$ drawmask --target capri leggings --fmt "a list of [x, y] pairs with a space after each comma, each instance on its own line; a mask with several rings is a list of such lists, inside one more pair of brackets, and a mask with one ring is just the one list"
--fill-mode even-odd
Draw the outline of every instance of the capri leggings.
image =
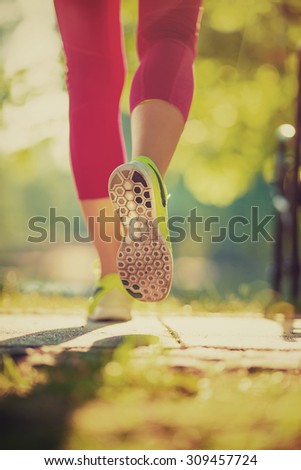
[[[69, 98], [70, 148], [72, 168], [79, 198], [83, 200], [108, 197], [107, 184], [111, 172], [126, 159], [122, 135], [119, 103], [125, 76], [125, 65], [120, 17], [120, 0], [54, 0], [58, 23], [64, 47], [67, 66], [67, 82]], [[137, 30], [137, 45], [139, 64], [132, 83], [130, 97], [130, 112], [142, 101], [158, 99], [166, 101], [176, 106], [181, 112], [186, 122], [193, 94], [193, 69], [199, 25], [201, 0], [139, 0], [139, 18]]]

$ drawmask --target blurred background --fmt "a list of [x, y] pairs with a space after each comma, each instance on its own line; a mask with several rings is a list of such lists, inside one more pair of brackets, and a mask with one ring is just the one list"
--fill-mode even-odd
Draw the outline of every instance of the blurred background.
[[[166, 180], [170, 194], [170, 215], [187, 217], [190, 209], [196, 208], [199, 217], [220, 216], [220, 226], [226, 226], [230, 218], [236, 215], [250, 217], [252, 206], [259, 206], [260, 219], [273, 212], [270, 184], [273, 180], [276, 144], [276, 128], [283, 123], [294, 124], [297, 87], [297, 70], [296, 45], [301, 36], [301, 4], [299, 0], [206, 0], [195, 67], [195, 96], [188, 121]], [[48, 239], [41, 243], [30, 243], [27, 239], [32, 233], [27, 224], [32, 216], [49, 216], [49, 207], [55, 207], [57, 215], [71, 218], [80, 214], [69, 166], [68, 133], [68, 102], [64, 74], [64, 60], [60, 38], [57, 31], [52, 0], [0, 0], [0, 80], [1, 84], [0, 107], [0, 286], [14, 286], [23, 291], [58, 292], [68, 295], [88, 293], [93, 283], [92, 263], [96, 255], [90, 243], [80, 243], [71, 238], [71, 243], [64, 243], [64, 225], [57, 223], [57, 240], [54, 244]], [[202, 243], [193, 241], [189, 235], [183, 242], [174, 244], [175, 270], [173, 294], [186, 302], [206, 296], [226, 296], [232, 294], [243, 299], [268, 296], [273, 244], [260, 237], [258, 242], [235, 243], [229, 239], [213, 244], [200, 223], [197, 234], [205, 236]], [[137, 15], [137, 0], [123, 0], [122, 12], [128, 67], [128, 75], [122, 98], [123, 124], [127, 150], [130, 155], [130, 127], [128, 109], [128, 99], [131, 80], [137, 65], [135, 38]], [[272, 235], [274, 229], [272, 220], [266, 227]], [[84, 223], [80, 221], [80, 233], [85, 234]], [[250, 226], [244, 229], [250, 235]]]

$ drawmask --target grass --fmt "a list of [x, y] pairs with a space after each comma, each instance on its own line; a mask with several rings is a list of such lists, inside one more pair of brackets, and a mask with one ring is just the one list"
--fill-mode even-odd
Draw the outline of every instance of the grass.
[[66, 297], [59, 295], [43, 295], [37, 292], [26, 294], [13, 290], [11, 293], [4, 290], [0, 296], [0, 313], [24, 313], [28, 312], [33, 313], [42, 313], [45, 311], [50, 311], [54, 313], [58, 311], [65, 313], [69, 310], [80, 309], [86, 308], [87, 299], [83, 297], [75, 297], [77, 296]]
[[[157, 304], [150, 304], [134, 301], [134, 309], [138, 309], [141, 314], [152, 312], [168, 314], [178, 314], [195, 315], [215, 312], [231, 314], [252, 312], [262, 314], [268, 299], [271, 294], [270, 291], [266, 291], [259, 295], [250, 299], [241, 299], [233, 295], [228, 295], [225, 299], [217, 294], [212, 292], [207, 295], [195, 300], [179, 299], [171, 296], [166, 300]], [[45, 311], [58, 312], [79, 309], [85, 309], [87, 304], [87, 298], [74, 296], [66, 297], [59, 295], [44, 295], [37, 292], [29, 293], [18, 292], [17, 290], [9, 291], [4, 290], [0, 296], [0, 313], [41, 313]]]
[[2, 357], [0, 380], [0, 397], [1, 447], [8, 449], [263, 449], [301, 449], [301, 380], [300, 371], [264, 371], [250, 372], [243, 370], [223, 373], [213, 366], [205, 371], [168, 367], [162, 363], [160, 351], [155, 350], [141, 361], [132, 344], [126, 342], [113, 353], [61, 353], [55, 358], [47, 353], [35, 352], [16, 363], [9, 357]]
[[[253, 370], [239, 369], [232, 372], [220, 369], [219, 364], [208, 365], [205, 369], [192, 369], [167, 365], [163, 352], [157, 344], [141, 350], [131, 337], [114, 351], [64, 352], [53, 353], [46, 349], [30, 350], [27, 355], [15, 359], [3, 355], [0, 360], [0, 437], [1, 447], [7, 449], [301, 449], [301, 371]], [[26, 304], [18, 296], [6, 301], [6, 307], [23, 309]], [[67, 299], [64, 307], [69, 308], [74, 299]], [[41, 306], [37, 299], [36, 308], [46, 308], [46, 304]], [[57, 308], [62, 307], [58, 299]]]

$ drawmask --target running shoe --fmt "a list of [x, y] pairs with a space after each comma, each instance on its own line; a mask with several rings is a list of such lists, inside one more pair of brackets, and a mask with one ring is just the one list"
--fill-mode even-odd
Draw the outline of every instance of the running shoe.
[[89, 299], [88, 316], [89, 319], [95, 321], [127, 321], [131, 319], [131, 309], [132, 299], [125, 291], [123, 286], [117, 273], [113, 273], [105, 276], [97, 281], [95, 290], [93, 294]]
[[109, 180], [109, 194], [122, 225], [122, 240], [117, 256], [117, 268], [122, 283], [129, 294], [133, 297], [142, 301], [153, 302], [160, 301], [168, 295], [171, 286], [173, 265], [171, 245], [169, 237], [166, 187], [154, 162], [148, 157], [141, 156], [135, 158], [130, 162], [117, 167], [112, 173]]

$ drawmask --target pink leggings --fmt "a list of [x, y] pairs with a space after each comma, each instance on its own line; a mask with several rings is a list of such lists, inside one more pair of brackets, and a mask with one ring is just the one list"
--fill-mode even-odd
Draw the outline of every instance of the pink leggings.
[[[120, 18], [120, 0], [54, 0], [58, 23], [63, 42], [67, 63], [67, 82], [70, 101], [69, 111], [70, 129], [70, 148], [72, 167], [79, 198], [83, 200], [107, 197], [107, 184], [109, 176], [114, 169], [124, 161], [125, 155], [120, 119], [119, 103], [125, 76], [125, 63], [123, 51]], [[140, 62], [132, 83], [130, 99], [130, 108], [131, 112], [143, 100], [156, 99], [164, 100], [178, 107], [186, 121], [191, 103], [193, 92], [193, 72], [192, 68], [196, 51], [196, 44], [199, 27], [199, 15], [201, 0], [139, 0], [139, 22], [137, 32], [137, 47]]]

